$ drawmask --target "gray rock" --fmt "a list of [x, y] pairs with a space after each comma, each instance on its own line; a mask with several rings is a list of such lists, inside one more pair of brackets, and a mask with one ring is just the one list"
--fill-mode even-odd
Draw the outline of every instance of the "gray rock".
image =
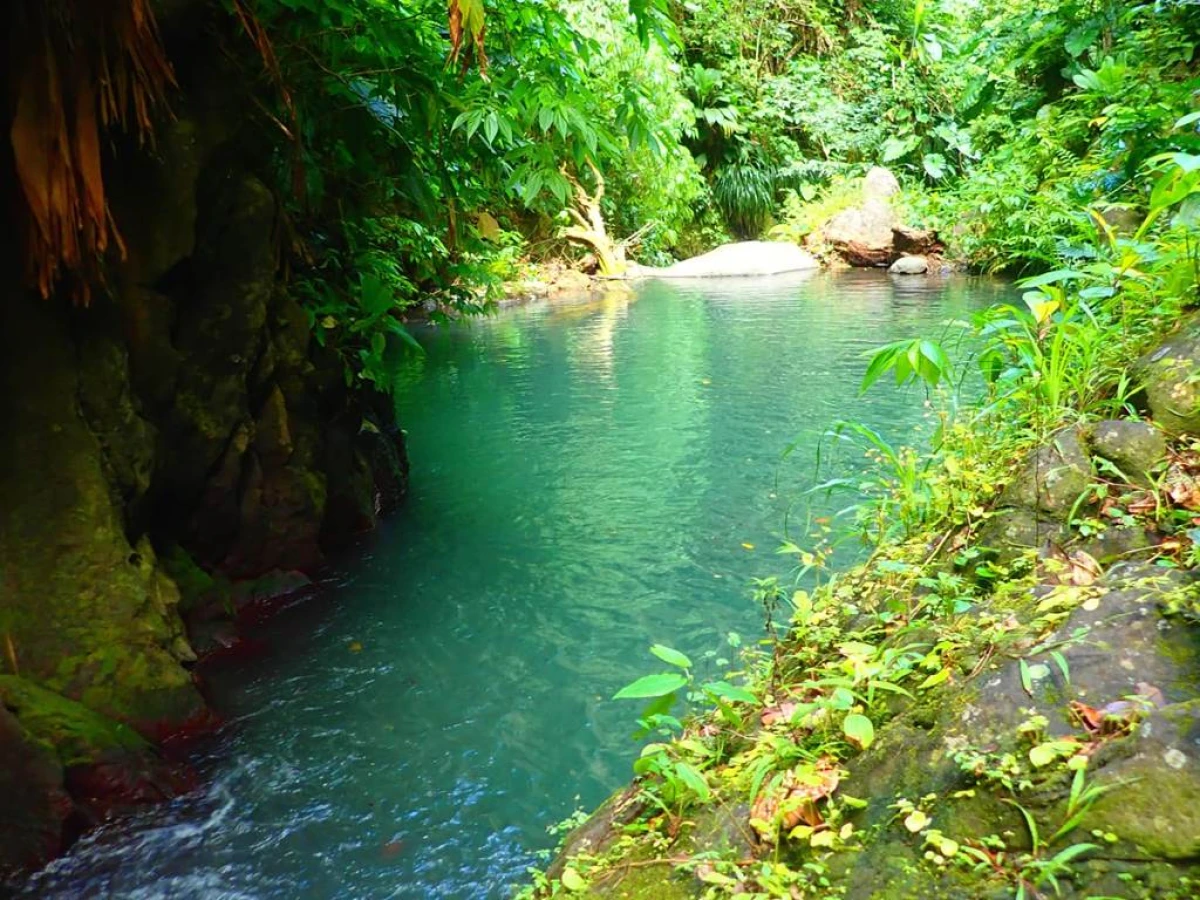
[[1061, 544], [1070, 534], [1060, 522], [1041, 516], [1034, 510], [1026, 508], [1005, 508], [997, 511], [981, 527], [976, 539], [977, 546], [988, 551], [993, 559], [1002, 565], [1007, 565], [1023, 555], [1031, 548], [1043, 555], [1047, 553], [1051, 544]]
[[819, 263], [813, 256], [792, 243], [767, 241], [748, 241], [724, 245], [704, 254], [661, 269], [641, 266], [631, 266], [629, 277], [682, 278], [750, 277], [780, 274], [819, 269]]
[[1144, 385], [1143, 395], [1156, 423], [1168, 432], [1200, 434], [1200, 378], [1196, 377], [1200, 362], [1200, 317], [1192, 316], [1174, 336], [1141, 358], [1134, 368], [1134, 374]]
[[1021, 507], [1038, 510], [1055, 517], [1064, 518], [1093, 479], [1091, 463], [1076, 430], [1064, 429], [1053, 436], [1048, 444], [1039, 448], [1029, 455], [999, 499], [999, 505], [1003, 507]]
[[864, 179], [863, 186], [863, 194], [864, 202], [881, 201], [888, 201], [900, 191], [900, 185], [895, 175], [884, 167], [875, 166], [870, 169]]
[[[1187, 575], [1150, 566], [1117, 566], [1094, 589], [1093, 599], [1075, 609], [1045, 644], [1056, 651], [1007, 658], [940, 696], [936, 705], [921, 705], [882, 728], [873, 747], [850, 764], [846, 784], [858, 796], [872, 798], [869, 806], [859, 816], [860, 827], [887, 826], [894, 816], [893, 797], [918, 797], [934, 791], [944, 796], [972, 787], [973, 779], [954, 756], [963, 751], [1013, 752], [1024, 758], [1029, 746], [1017, 737], [1016, 728], [1035, 713], [1046, 717], [1048, 738], [1080, 734], [1067, 705], [1072, 700], [1117, 715], [1138, 705], [1128, 698], [1141, 697], [1151, 711], [1131, 736], [1107, 740], [1089, 765], [1088, 782], [1112, 786], [1082, 826], [1112, 832], [1118, 842], [1095, 857], [1190, 859], [1200, 852], [1200, 691], [1194, 678], [1200, 661], [1200, 635], [1189, 625], [1162, 618], [1157, 608], [1167, 595], [1192, 583]], [[933, 825], [960, 841], [1009, 830], [1020, 836], [1025, 826], [989, 791], [976, 791], [976, 795], [938, 804]], [[1061, 824], [1067, 784], [1048, 772], [1022, 793], [1021, 802], [1044, 828]], [[908, 839], [898, 830], [887, 844]], [[1043, 585], [1037, 593], [1044, 596], [1052, 588]]]
[[1200, 702], [1190, 702], [1167, 706], [1149, 716], [1139, 724], [1135, 734], [1118, 747], [1117, 758], [1107, 762], [1101, 769], [1096, 783], [1113, 788], [1098, 800], [1083, 821], [1082, 828], [1089, 831], [1095, 829], [1117, 835], [1129, 848], [1126, 852], [1131, 856], [1143, 855], [1155, 859], [1188, 860], [1200, 856], [1200, 747], [1196, 744], [1200, 731]]
[[1158, 429], [1147, 423], [1124, 420], [1106, 420], [1093, 426], [1090, 433], [1090, 445], [1093, 453], [1113, 463], [1132, 483], [1147, 485], [1152, 481], [1147, 475], [1166, 458], [1167, 447], [1166, 439]]
[[1078, 547], [1104, 566], [1115, 562], [1134, 560], [1155, 546], [1155, 535], [1145, 528], [1137, 525], [1110, 525], [1098, 534], [1081, 542]]
[[903, 275], [919, 275], [927, 273], [929, 267], [928, 260], [922, 256], [903, 256], [895, 261], [890, 267], [888, 271], [892, 274]]

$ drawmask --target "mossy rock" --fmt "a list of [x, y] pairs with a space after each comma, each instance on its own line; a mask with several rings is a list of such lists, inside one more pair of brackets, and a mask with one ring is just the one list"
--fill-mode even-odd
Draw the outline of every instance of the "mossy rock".
[[162, 568], [177, 586], [180, 595], [179, 610], [185, 614], [197, 609], [211, 607], [223, 608], [232, 615], [233, 609], [232, 591], [229, 581], [222, 576], [214, 576], [200, 567], [186, 550], [177, 544], [172, 544], [160, 554], [159, 558]]
[[999, 507], [1017, 507], [1038, 511], [1059, 519], [1064, 518], [1090, 484], [1093, 476], [1091, 462], [1079, 432], [1074, 429], [1065, 429], [1053, 435], [1049, 441], [1026, 457], [999, 498]]
[[31, 735], [4, 705], [0, 705], [0, 841], [0, 878], [42, 866], [61, 851], [65, 841], [64, 826], [72, 810], [72, 803], [64, 788], [62, 767], [53, 751]]
[[1069, 532], [1061, 522], [1049, 518], [1030, 508], [1006, 508], [995, 511], [981, 526], [975, 540], [975, 546], [987, 552], [990, 558], [1002, 565], [1008, 565], [1024, 556], [1032, 549], [1044, 555], [1051, 545], [1061, 543], [1067, 539]]
[[1142, 721], [1133, 736], [1126, 739], [1123, 756], [1101, 767], [1096, 781], [1110, 789], [1099, 798], [1082, 823], [1084, 830], [1095, 829], [1115, 835], [1126, 848], [1122, 855], [1167, 860], [1194, 860], [1200, 857], [1200, 700], [1165, 707]]
[[594, 882], [581, 896], [595, 900], [697, 900], [703, 892], [701, 884], [689, 873], [682, 872], [668, 862], [658, 862], [650, 864], [644, 859], [629, 859], [617, 863]]
[[147, 742], [130, 727], [97, 714], [81, 704], [17, 676], [0, 675], [0, 704], [16, 716], [23, 730], [32, 738], [54, 753], [64, 767], [92, 763], [110, 754], [127, 752], [138, 753], [149, 749]]
[[203, 710], [202, 700], [182, 662], [194, 658], [183, 634], [177, 587], [158, 567], [153, 548], [144, 537], [132, 544], [104, 462], [104, 449], [80, 413], [78, 356], [62, 309], [25, 293], [0, 302], [0, 358], [6, 359], [0, 386], [0, 456], [7, 464], [0, 472], [0, 571], [4, 572], [5, 603], [0, 608], [0, 633], [4, 649], [0, 671], [23, 676], [75, 700], [108, 717], [132, 723], [181, 723]]
[[1131, 483], [1148, 487], [1152, 481], [1150, 474], [1166, 460], [1167, 444], [1165, 436], [1151, 424], [1118, 419], [1098, 422], [1088, 430], [1089, 444], [1093, 454], [1111, 462]]
[[1191, 316], [1176, 334], [1142, 357], [1134, 367], [1135, 378], [1143, 384], [1142, 395], [1156, 423], [1168, 432], [1177, 433], [1200, 434], [1200, 380], [1196, 376], [1200, 363], [1200, 317]]

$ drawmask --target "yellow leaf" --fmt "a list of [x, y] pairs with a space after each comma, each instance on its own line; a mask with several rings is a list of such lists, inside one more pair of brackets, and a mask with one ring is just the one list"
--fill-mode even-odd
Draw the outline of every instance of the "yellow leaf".
[[353, 653], [361, 652], [363, 648], [362, 644], [357, 641], [351, 641], [348, 646], [348, 650]]
[[833, 846], [835, 841], [835, 833], [829, 830], [813, 833], [810, 838], [810, 846], [814, 848], [829, 848]]
[[912, 833], [917, 833], [925, 829], [930, 823], [928, 816], [921, 810], [917, 809], [908, 815], [904, 821], [905, 828]]
[[745, 550], [751, 551], [755, 549], [755, 545], [744, 541], [741, 545]]
[[1027, 294], [1024, 299], [1026, 304], [1032, 313], [1037, 324], [1041, 325], [1048, 321], [1051, 315], [1059, 309], [1060, 305], [1058, 301], [1053, 299], [1037, 300]]
[[568, 891], [575, 892], [579, 892], [585, 890], [587, 886], [586, 882], [576, 869], [570, 866], [564, 868], [560, 878], [561, 883]]

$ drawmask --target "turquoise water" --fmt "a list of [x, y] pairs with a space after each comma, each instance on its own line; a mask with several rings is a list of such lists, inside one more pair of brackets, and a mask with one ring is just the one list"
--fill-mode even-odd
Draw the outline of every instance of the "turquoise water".
[[[592, 807], [628, 778], [636, 746], [630, 737], [638, 705], [608, 700], [621, 685], [658, 666], [645, 650], [657, 640], [693, 654], [706, 674], [720, 671], [732, 631], [752, 642], [762, 627], [747, 586], [752, 575], [786, 574], [789, 561], [773, 552], [802, 509], [803, 490], [829, 475], [815, 470], [816, 447], [836, 419], [859, 419], [900, 441], [921, 431], [924, 394], [882, 387], [858, 397], [864, 350], [892, 339], [939, 332], [941, 323], [1001, 297], [1004, 285], [966, 278], [893, 280], [877, 272], [698, 284], [651, 284], [631, 298], [523, 307], [484, 321], [422, 333], [428, 354], [403, 370], [399, 411], [409, 435], [414, 478], [406, 509], [324, 576], [320, 590], [261, 627], [267, 654], [211, 672], [213, 694], [231, 723], [199, 761], [209, 783], [193, 795], [99, 830], [30, 883], [26, 895], [50, 898], [503, 898], [552, 839], [545, 829], [580, 806]], [[827, 514], [850, 500], [817, 500], [814, 514]], [[854, 468], [862, 454], [842, 452], [837, 465]]]

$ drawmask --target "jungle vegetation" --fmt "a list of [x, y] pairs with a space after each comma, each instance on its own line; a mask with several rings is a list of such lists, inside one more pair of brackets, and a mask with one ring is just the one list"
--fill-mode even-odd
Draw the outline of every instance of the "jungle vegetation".
[[[954, 254], [979, 270], [1032, 273], [1094, 254], [1105, 233], [1095, 222], [1140, 221], [1149, 204], [1152, 161], [1164, 153], [1198, 150], [1195, 47], [1200, 29], [1200, 8], [1189, 2], [877, 0], [580, 0], [452, 0], [450, 7], [430, 0], [223, 0], [234, 55], [254, 96], [264, 139], [275, 148], [275, 189], [289, 206], [293, 278], [307, 303], [316, 335], [343, 353], [349, 378], [385, 382], [384, 352], [407, 341], [402, 312], [421, 304], [435, 313], [485, 311], [501, 284], [546, 258], [576, 261], [595, 248], [578, 239], [599, 212], [611, 243], [651, 265], [690, 255], [731, 239], [764, 236], [799, 239], [847, 201], [856, 178], [877, 163], [899, 173], [909, 216], [944, 233]], [[115, 1], [99, 29], [85, 5], [63, 1], [15, 5], [20, 33], [42, 35], [15, 58], [31, 74], [77, 45], [88, 50], [45, 78], [20, 82], [12, 139], [24, 193], [29, 278], [46, 293], [57, 278], [89, 281], [95, 256], [119, 238], [119, 223], [107, 222], [98, 162], [106, 130], [121, 125], [147, 135], [170, 98], [172, 71], [160, 53], [147, 0]]]

